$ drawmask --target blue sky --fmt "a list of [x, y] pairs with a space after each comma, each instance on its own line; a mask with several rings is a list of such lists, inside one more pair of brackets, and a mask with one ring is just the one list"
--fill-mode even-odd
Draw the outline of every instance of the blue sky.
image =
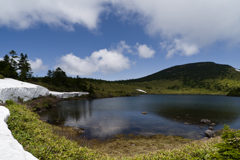
[[238, 7], [240, 5], [240, 1], [236, 0], [220, 0], [216, 1], [200, 0], [167, 0], [95, 0], [54, 0], [50, 1], [46, 0], [22, 0], [21, 2], [17, 0], [10, 0], [6, 1], [0, 1], [0, 58], [12, 50], [15, 50], [18, 54], [23, 53], [28, 55], [35, 76], [45, 76], [48, 70], [52, 70], [59, 66], [70, 76], [76, 76], [108, 80], [114, 80], [138, 78], [151, 74], [172, 66], [188, 63], [210, 61], [222, 64], [228, 64], [236, 68], [240, 68], [240, 11]]

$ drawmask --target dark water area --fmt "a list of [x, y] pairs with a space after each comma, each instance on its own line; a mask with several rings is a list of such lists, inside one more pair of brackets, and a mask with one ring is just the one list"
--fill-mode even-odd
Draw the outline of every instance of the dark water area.
[[[41, 118], [46, 120], [51, 124], [77, 127], [84, 128], [86, 132], [81, 136], [91, 139], [95, 138], [104, 139], [108, 139], [118, 134], [124, 134], [143, 135], [148, 136], [158, 134], [181, 136], [192, 139], [200, 139], [205, 137], [204, 132], [210, 126], [199, 123], [201, 119], [209, 119], [216, 124], [214, 130], [222, 129], [224, 124], [230, 125], [231, 128], [240, 128], [240, 97], [215, 96], [211, 95], [141, 95], [136, 97], [123, 97], [87, 100], [77, 100], [63, 101], [56, 107], [51, 108], [42, 114]], [[145, 115], [141, 114], [144, 110], [148, 113]], [[183, 124], [187, 122], [189, 124]], [[198, 127], [204, 127], [201, 129]]]

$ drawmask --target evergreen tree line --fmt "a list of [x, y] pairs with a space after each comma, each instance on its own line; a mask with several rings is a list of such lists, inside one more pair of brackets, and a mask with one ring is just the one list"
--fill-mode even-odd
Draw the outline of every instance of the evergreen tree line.
[[31, 74], [33, 74], [30, 63], [29, 62], [27, 54], [24, 55], [23, 53], [20, 54], [20, 58], [17, 54], [13, 49], [12, 51], [5, 55], [3, 59], [4, 60], [0, 60], [0, 75], [3, 75], [4, 77], [18, 79], [24, 81], [30, 81], [34, 83], [40, 82], [45, 83], [51, 86], [53, 86], [53, 88], [62, 88], [59, 90], [66, 91], [72, 91], [70, 90], [77, 91], [86, 91], [92, 93], [94, 93], [94, 88], [92, 84], [88, 85], [87, 84], [86, 80], [77, 76], [76, 78], [68, 77], [67, 76], [65, 72], [59, 67], [54, 70], [48, 70], [46, 77], [40, 78], [35, 77]]
[[12, 50], [12, 51], [5, 55], [3, 60], [0, 60], [0, 74], [1, 74], [5, 77], [13, 78], [21, 80], [25, 80], [32, 77], [32, 72], [31, 66], [29, 62], [27, 54], [23, 55], [25, 54], [21, 53], [20, 56], [19, 58], [18, 56], [14, 50]]
[[48, 70], [47, 75], [44, 77], [43, 77], [41, 81], [44, 83], [61, 88], [67, 88], [67, 90], [71, 90], [85, 91], [90, 93], [94, 93], [94, 88], [91, 82], [89, 86], [88, 87], [86, 80], [83, 79], [78, 76], [76, 78], [68, 77], [67, 76], [65, 72], [59, 67], [54, 70]]

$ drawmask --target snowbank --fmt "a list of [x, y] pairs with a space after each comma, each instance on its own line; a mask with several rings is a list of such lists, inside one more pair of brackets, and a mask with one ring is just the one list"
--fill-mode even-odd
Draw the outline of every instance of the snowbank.
[[0, 101], [6, 102], [4, 101], [11, 99], [14, 101], [18, 101], [18, 98], [22, 98], [24, 102], [40, 96], [47, 96], [50, 94], [51, 94], [60, 98], [64, 98], [80, 96], [84, 94], [88, 94], [88, 92], [60, 92], [50, 91], [46, 88], [41, 86], [25, 82], [24, 82], [9, 78], [4, 78], [6, 79], [0, 79]]
[[0, 101], [1, 99], [4, 103], [7, 100], [11, 99], [14, 101], [18, 101], [18, 98], [22, 98], [24, 102], [25, 101], [30, 100], [34, 98], [36, 98], [40, 96], [44, 96], [49, 95], [49, 91], [48, 89], [38, 85], [36, 85], [29, 83], [24, 82], [9, 78], [4, 78], [6, 79], [0, 79]]
[[87, 92], [59, 92], [51, 91], [48, 93], [54, 96], [56, 96], [60, 98], [64, 98], [73, 97], [80, 96], [86, 94], [90, 94]]
[[135, 89], [140, 92], [147, 93], [146, 91], [139, 89]]
[[236, 71], [240, 72], [240, 69], [235, 68]]
[[0, 160], [37, 160], [37, 158], [35, 157], [30, 153], [24, 150], [21, 144], [13, 137], [11, 132], [8, 128], [7, 123], [6, 125], [7, 120], [10, 115], [10, 113], [8, 109], [3, 106], [0, 106]]

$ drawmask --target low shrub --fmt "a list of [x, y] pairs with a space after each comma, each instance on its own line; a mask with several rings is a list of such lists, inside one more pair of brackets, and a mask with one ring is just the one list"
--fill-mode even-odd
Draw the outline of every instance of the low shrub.
[[40, 117], [36, 113], [32, 112], [26, 108], [27, 107], [23, 105], [8, 103], [13, 101], [7, 101], [7, 107], [10, 111], [11, 114], [8, 120], [8, 126], [12, 133], [15, 139], [17, 139], [20, 144], [24, 147], [24, 149], [31, 153], [36, 157], [40, 159], [67, 159], [71, 160], [82, 159], [99, 159], [103, 156], [96, 152], [85, 147], [81, 147], [75, 142], [67, 139], [63, 136], [58, 136], [52, 132], [60, 127], [55, 126], [45, 123], [38, 119]]
[[0, 79], [4, 79], [4, 76], [0, 74]]
[[212, 158], [215, 159], [240, 159], [240, 130], [236, 130], [230, 129], [230, 127], [226, 125], [224, 125], [224, 129], [221, 139], [222, 137], [222, 142], [215, 145], [218, 149], [218, 151], [214, 153], [216, 154], [211, 154]]
[[40, 111], [40, 110], [49, 108], [53, 106], [55, 106], [59, 103], [61, 99], [51, 95], [49, 96], [43, 97], [39, 97], [29, 101], [28, 101], [23, 104], [26, 104], [30, 110], [35, 112]]
[[16, 103], [11, 99], [10, 100], [6, 100], [6, 104], [8, 105], [12, 105]]

